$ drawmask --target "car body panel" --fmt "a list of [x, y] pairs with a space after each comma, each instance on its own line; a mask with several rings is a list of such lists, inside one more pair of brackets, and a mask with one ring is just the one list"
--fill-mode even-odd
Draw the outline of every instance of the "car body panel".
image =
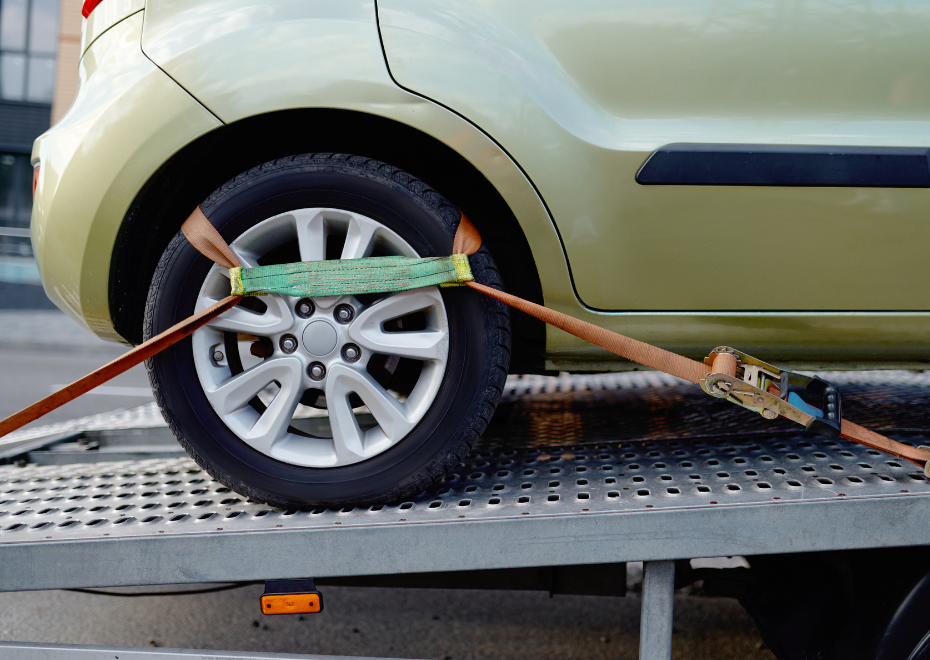
[[930, 190], [894, 188], [643, 186], [634, 177], [655, 148], [678, 142], [930, 147], [930, 72], [925, 55], [930, 6], [917, 0], [897, 3], [829, 3], [723, 2], [712, 0], [586, 0], [569, 5], [552, 0], [378, 0], [380, 24], [389, 70], [400, 85], [452, 108], [492, 135], [526, 172], [546, 202], [563, 239], [578, 297], [591, 309], [624, 311], [787, 310], [930, 310], [929, 261], [924, 257], [930, 234], [924, 211], [930, 204]]
[[[493, 184], [519, 220], [535, 259], [547, 303], [557, 303], [570, 313], [584, 313], [574, 294], [561, 243], [549, 216], [531, 184], [507, 154], [484, 133], [448, 109], [399, 88], [389, 75], [380, 44], [374, 4], [371, 0], [348, 0], [336, 3], [313, 0], [202, 0], [194, 4], [185, 0], [147, 0], [143, 51], [227, 125], [251, 117], [293, 108], [332, 108], [373, 114], [411, 126], [444, 143], [465, 158]], [[249, 49], [238, 47], [245, 42], [255, 46]]]
[[[801, 230], [805, 241], [819, 234], [808, 225], [839, 204], [870, 208], [851, 219], [828, 214], [831, 226], [847, 230], [845, 240], [880, 247], [885, 239], [862, 229], [870, 218], [897, 222], [905, 205], [922, 203], [927, 191], [871, 189], [786, 190], [722, 188], [684, 191], [678, 186], [639, 186], [632, 178], [650, 153], [673, 134], [694, 141], [701, 135], [724, 141], [790, 142], [798, 130], [811, 143], [829, 143], [851, 123], [694, 120], [612, 117], [614, 101], [593, 101], [568, 83], [557, 66], [539, 73], [528, 59], [487, 55], [501, 46], [479, 41], [482, 58], [468, 45], [427, 34], [432, 27], [415, 26], [393, 0], [380, 0], [384, 41], [392, 69], [384, 62], [373, 0], [334, 3], [315, 0], [197, 0], [147, 0], [145, 9], [104, 32], [89, 48], [82, 63], [81, 92], [65, 119], [37, 141], [34, 159], [42, 163], [33, 218], [33, 235], [44, 283], [55, 303], [103, 337], [116, 338], [106, 301], [109, 264], [118, 232], [133, 199], [171, 155], [220, 125], [292, 108], [333, 108], [370, 113], [407, 124], [445, 143], [472, 163], [497, 189], [518, 218], [533, 253], [547, 306], [584, 320], [695, 357], [723, 343], [786, 365], [864, 367], [920, 366], [930, 359], [930, 312], [758, 312], [776, 306], [783, 280], [757, 265], [744, 276], [723, 247], [733, 243], [738, 254], [758, 248], [768, 260], [770, 243], [806, 252], [804, 241], [789, 231]], [[547, 328], [547, 367], [556, 369], [601, 370], [628, 368], [632, 365], [559, 330]], [[733, 226], [733, 208], [769, 223], [765, 242], [753, 243], [759, 232], [713, 233]], [[540, 76], [531, 95], [507, 68], [495, 70], [488, 62], [523, 65], [525, 76]], [[829, 309], [833, 295], [846, 295], [825, 281], [802, 300], [821, 300], [816, 309]], [[664, 218], [651, 227], [639, 222], [617, 227], [616, 210]], [[765, 207], [787, 199], [802, 217], [787, 220]], [[915, 119], [915, 138], [888, 142], [889, 146], [914, 146], [928, 130]], [[689, 302], [675, 311], [628, 311], [658, 306], [657, 300]], [[725, 288], [733, 311], [680, 311], [711, 308]], [[424, 21], [442, 4], [408, 0], [404, 6], [421, 9]], [[918, 302], [926, 296], [918, 280], [898, 282]], [[880, 249], [866, 267], [900, 267]], [[924, 230], [909, 230], [904, 256], [911, 257]], [[594, 310], [593, 300], [616, 306], [615, 299], [628, 301], [622, 312]], [[901, 130], [901, 124], [875, 121], [874, 136]], [[580, 280], [592, 297], [583, 304], [574, 291]], [[439, 64], [457, 66], [440, 82], [435, 69]], [[476, 11], [474, 3], [447, 1], [448, 7]], [[683, 208], [695, 222], [690, 227], [675, 219]], [[537, 188], [560, 223], [561, 238]], [[563, 199], [546, 195], [554, 180]], [[564, 251], [573, 256], [574, 286]], [[683, 291], [665, 291], [668, 282], [677, 282]], [[411, 62], [411, 51], [432, 61]], [[514, 2], [528, 16], [537, 9]], [[613, 133], [614, 126], [637, 129]]]
[[32, 215], [31, 236], [46, 293], [65, 312], [102, 337], [121, 340], [113, 329], [108, 302], [110, 262], [119, 229], [134, 198], [157, 169], [182, 145], [218, 127], [221, 123], [141, 53], [142, 12], [132, 15], [103, 33], [86, 51], [80, 63], [80, 79], [78, 93], [70, 109], [58, 123], [35, 142], [32, 160], [41, 164]]

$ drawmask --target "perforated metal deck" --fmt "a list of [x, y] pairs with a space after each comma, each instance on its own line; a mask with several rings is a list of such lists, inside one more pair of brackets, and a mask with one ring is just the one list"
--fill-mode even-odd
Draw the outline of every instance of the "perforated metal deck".
[[[278, 510], [248, 501], [219, 484], [189, 459], [0, 468], [0, 588], [6, 590], [373, 574], [591, 563], [930, 543], [930, 485], [916, 466], [846, 441], [831, 441], [797, 432], [789, 423], [769, 422], [668, 379], [639, 375], [618, 379], [523, 380], [512, 386], [492, 426], [470, 456], [440, 485], [404, 503], [340, 509]], [[922, 428], [930, 388], [885, 384], [846, 384], [844, 407], [850, 419], [892, 430], [897, 439], [914, 444], [930, 444]]]

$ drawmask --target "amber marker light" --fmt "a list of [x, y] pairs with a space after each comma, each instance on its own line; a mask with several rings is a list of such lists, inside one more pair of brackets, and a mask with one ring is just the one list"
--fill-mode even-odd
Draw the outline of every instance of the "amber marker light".
[[262, 613], [266, 615], [319, 613], [324, 609], [321, 596], [311, 579], [299, 580], [265, 581], [265, 591], [261, 597], [261, 605]]

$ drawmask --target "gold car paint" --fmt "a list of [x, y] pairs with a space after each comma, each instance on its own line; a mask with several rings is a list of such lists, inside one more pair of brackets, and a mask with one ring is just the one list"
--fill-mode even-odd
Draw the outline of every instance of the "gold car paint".
[[929, 310], [930, 290], [917, 284], [930, 278], [930, 224], [925, 220], [930, 194], [926, 189], [813, 188], [638, 185], [634, 176], [653, 150], [665, 144], [687, 142], [930, 147], [930, 67], [926, 63], [926, 36], [930, 23], [930, 3], [916, 0], [888, 3], [673, 0], [578, 0], [378, 0], [380, 20], [388, 66], [400, 85], [453, 108], [495, 137], [523, 168], [538, 188], [562, 236], [579, 298], [589, 307], [602, 310]]
[[583, 312], [574, 295], [561, 244], [549, 216], [530, 183], [510, 158], [484, 133], [445, 108], [399, 88], [389, 75], [379, 41], [374, 3], [370, 0], [345, 0], [337, 3], [314, 0], [279, 0], [272, 2], [253, 0], [147, 0], [142, 50], [157, 64], [226, 124], [283, 109], [319, 107], [365, 112], [407, 124], [439, 140], [463, 156], [495, 186], [519, 220], [534, 255], [547, 302], [560, 301], [569, 314]]
[[221, 123], [142, 54], [140, 44], [143, 21], [139, 11], [106, 31], [88, 48], [80, 62], [77, 98], [62, 119], [35, 142], [31, 161], [41, 164], [32, 215], [31, 236], [42, 280], [49, 297], [70, 316], [104, 338], [120, 341], [112, 326], [108, 304], [109, 268], [117, 234], [130, 204], [154, 172], [182, 146], [216, 127]]
[[100, 3], [82, 23], [81, 51], [82, 55], [96, 39], [107, 30], [132, 14], [144, 9], [145, 0], [108, 0]]

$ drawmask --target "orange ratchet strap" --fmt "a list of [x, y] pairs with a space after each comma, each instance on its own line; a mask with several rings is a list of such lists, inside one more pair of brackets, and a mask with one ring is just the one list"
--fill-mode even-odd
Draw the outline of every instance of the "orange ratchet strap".
[[[703, 363], [610, 331], [476, 282], [464, 282], [466, 286], [626, 359], [699, 385], [708, 393], [754, 411], [769, 419], [784, 417], [822, 434], [847, 439], [916, 463], [930, 478], [930, 449], [910, 447], [841, 418], [839, 389], [820, 379], [778, 369], [729, 347], [717, 347]], [[181, 340], [209, 321], [237, 304], [241, 297], [230, 296], [134, 348], [123, 356], [44, 399], [0, 422], [0, 436], [5, 435], [68, 402]], [[182, 226], [181, 231], [198, 251], [226, 269], [241, 265], [230, 247], [198, 207]], [[481, 235], [463, 213], [453, 241], [453, 254], [473, 255], [481, 246]], [[812, 396], [822, 402], [820, 409], [808, 402]]]

